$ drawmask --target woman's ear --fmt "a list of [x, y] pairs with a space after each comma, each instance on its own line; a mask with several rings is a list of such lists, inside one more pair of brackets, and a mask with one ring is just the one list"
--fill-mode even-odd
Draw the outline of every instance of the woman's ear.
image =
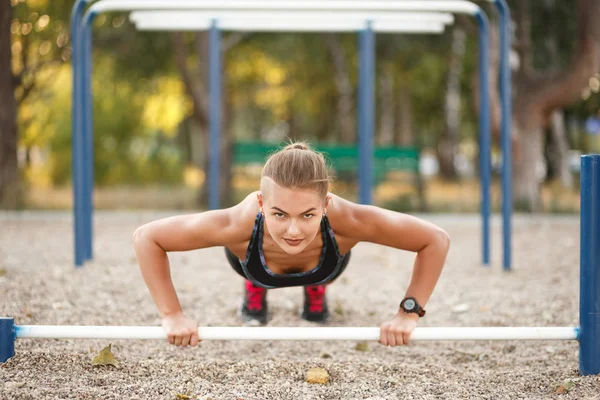
[[327, 195], [325, 199], [325, 203], [324, 212], [325, 213], [327, 212], [327, 208], [331, 200], [331, 196]]
[[263, 209], [264, 205], [263, 201], [263, 197], [261, 193], [258, 193], [257, 196], [258, 204], [260, 208], [260, 212], [263, 213]]

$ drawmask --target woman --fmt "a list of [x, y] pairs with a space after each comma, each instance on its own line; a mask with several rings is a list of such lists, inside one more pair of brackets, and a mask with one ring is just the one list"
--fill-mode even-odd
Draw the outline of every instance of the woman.
[[424, 308], [431, 295], [441, 273], [449, 247], [449, 237], [442, 229], [414, 217], [373, 206], [355, 204], [329, 192], [329, 178], [324, 158], [304, 143], [293, 143], [268, 158], [261, 175], [260, 190], [249, 195], [237, 205], [227, 209], [209, 211], [189, 216], [180, 216], [162, 219], [139, 227], [134, 234], [134, 246], [143, 278], [162, 317], [162, 325], [170, 343], [179, 346], [197, 346], [198, 340], [197, 323], [184, 315], [171, 280], [167, 252], [191, 250], [217, 246], [224, 246], [227, 259], [236, 272], [246, 279], [246, 293], [241, 313], [244, 320], [265, 323], [267, 318], [266, 289], [282, 287], [303, 286], [305, 291], [304, 318], [311, 321], [326, 321], [325, 287], [343, 272], [349, 260], [351, 250], [358, 242], [369, 242], [418, 253], [415, 261], [412, 278], [406, 293], [393, 317], [381, 325], [380, 343], [391, 346], [407, 345], [419, 318], [425, 314]]

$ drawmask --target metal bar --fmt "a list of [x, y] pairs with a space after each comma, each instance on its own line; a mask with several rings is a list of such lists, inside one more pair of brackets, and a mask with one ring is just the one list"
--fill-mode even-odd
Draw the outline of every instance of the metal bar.
[[[223, 31], [281, 32], [347, 32], [360, 31], [365, 21], [338, 21], [326, 23], [318, 21], [294, 21], [290, 20], [272, 21], [255, 20], [251, 21], [219, 21], [219, 28]], [[142, 19], [135, 23], [137, 30], [144, 31], [201, 31], [210, 29], [211, 21], [200, 19], [192, 21], [187, 20], [177, 21], [166, 21]], [[372, 29], [377, 32], [392, 33], [440, 33], [444, 31], [445, 25], [437, 22], [419, 23], [413, 23], [384, 21], [373, 24]]]
[[333, 12], [322, 12], [298, 10], [288, 11], [272, 10], [274, 11], [232, 10], [218, 12], [185, 10], [187, 11], [161, 10], [159, 11], [134, 11], [130, 13], [129, 18], [131, 22], [139, 22], [145, 20], [179, 20], [216, 19], [221, 23], [228, 20], [245, 20], [249, 22], [258, 20], [267, 21], [278, 21], [284, 19], [290, 19], [296, 21], [317, 21], [326, 23], [330, 21], [352, 21], [361, 22], [367, 20], [378, 22], [438, 22], [446, 24], [454, 23], [454, 17], [452, 13], [430, 12], [400, 11], [392, 12], [363, 12], [340, 10]]
[[84, 228], [83, 229], [84, 216], [82, 207], [84, 193], [83, 164], [82, 158], [84, 142], [82, 136], [82, 132], [81, 95], [81, 69], [77, 60], [81, 55], [79, 48], [79, 38], [78, 31], [86, 5], [89, 0], [76, 0], [73, 6], [70, 21], [70, 27], [72, 46], [72, 108], [72, 179], [73, 193], [74, 263], [76, 267], [82, 266], [86, 258]]
[[482, 259], [483, 265], [489, 265], [490, 261], [490, 224], [491, 206], [490, 202], [491, 170], [491, 154], [490, 114], [489, 95], [489, 45], [488, 41], [489, 29], [489, 22], [486, 14], [482, 12], [478, 12], [475, 17], [479, 26], [479, 79], [480, 101], [479, 131], [480, 139], [480, 164], [481, 198], [482, 234]]
[[[83, 86], [83, 104], [86, 105], [83, 109], [83, 126], [84, 138], [82, 171], [83, 177], [83, 188], [84, 192], [83, 201], [83, 210], [84, 220], [83, 220], [85, 248], [85, 260], [91, 260], [93, 257], [93, 196], [94, 176], [93, 113], [92, 78], [92, 27], [91, 22], [86, 24], [81, 37], [82, 59], [83, 61], [81, 70]], [[93, 14], [89, 14], [89, 18], [94, 19]]]
[[511, 21], [510, 16], [510, 10], [505, 0], [495, 0], [494, 2], [499, 12], [500, 26], [500, 82], [501, 112], [502, 116], [501, 121], [502, 172], [502, 215], [503, 249], [503, 269], [507, 271], [511, 269], [512, 251], [512, 245], [511, 236], [512, 228], [511, 224], [512, 208], [512, 143], [511, 139], [512, 107], [512, 91], [510, 61], [511, 36], [510, 25]]
[[581, 181], [580, 254], [580, 318], [581, 330], [579, 354], [579, 371], [581, 375], [593, 375], [600, 374], [600, 154], [582, 156], [581, 161]]
[[[202, 340], [379, 340], [380, 328], [376, 327], [201, 327], [197, 329]], [[448, 327], [430, 328], [415, 328], [410, 340], [421, 341], [464, 340], [576, 340], [578, 335], [578, 327]], [[15, 327], [16, 338], [96, 339], [167, 339], [162, 327], [132, 326], [58, 326], [24, 325]]]
[[318, 11], [329, 10], [334, 11], [338, 10], [401, 11], [421, 11], [454, 12], [475, 15], [480, 9], [477, 5], [468, 1], [457, 0], [425, 1], [413, 1], [403, 0], [399, 1], [389, 0], [367, 1], [363, 2], [355, 1], [343, 1], [289, 0], [284, 2], [264, 0], [230, 0], [226, 2], [219, 0], [204, 0], [196, 2], [185, 0], [146, 0], [142, 3], [138, 0], [101, 0], [90, 8], [99, 12], [141, 10], [171, 10], [175, 9], [202, 10], [252, 10], [256, 11], [265, 10], [311, 10]]
[[220, 141], [221, 119], [221, 37], [216, 20], [213, 20], [209, 31], [209, 95], [210, 99], [209, 110], [210, 150], [209, 159], [210, 166], [209, 175], [209, 209], [214, 210], [219, 209], [220, 197]]

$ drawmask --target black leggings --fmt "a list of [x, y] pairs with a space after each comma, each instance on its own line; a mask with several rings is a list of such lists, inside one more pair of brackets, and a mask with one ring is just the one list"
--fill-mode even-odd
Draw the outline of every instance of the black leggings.
[[[247, 279], [246, 275], [245, 275], [238, 257], [234, 254], [227, 248], [225, 248], [225, 253], [228, 261], [230, 265], [239, 275], [245, 279]], [[351, 251], [348, 251], [344, 256], [338, 276], [338, 278], [346, 268], [350, 260], [351, 256]], [[328, 284], [334, 282], [335, 280], [328, 282]]]

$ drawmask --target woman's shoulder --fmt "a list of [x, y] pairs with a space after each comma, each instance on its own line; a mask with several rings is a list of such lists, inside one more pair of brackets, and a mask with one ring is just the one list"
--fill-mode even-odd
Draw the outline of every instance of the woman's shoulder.
[[259, 211], [259, 207], [257, 198], [258, 190], [249, 194], [240, 202], [236, 205], [228, 209], [229, 219], [241, 230], [251, 232], [257, 215]]

